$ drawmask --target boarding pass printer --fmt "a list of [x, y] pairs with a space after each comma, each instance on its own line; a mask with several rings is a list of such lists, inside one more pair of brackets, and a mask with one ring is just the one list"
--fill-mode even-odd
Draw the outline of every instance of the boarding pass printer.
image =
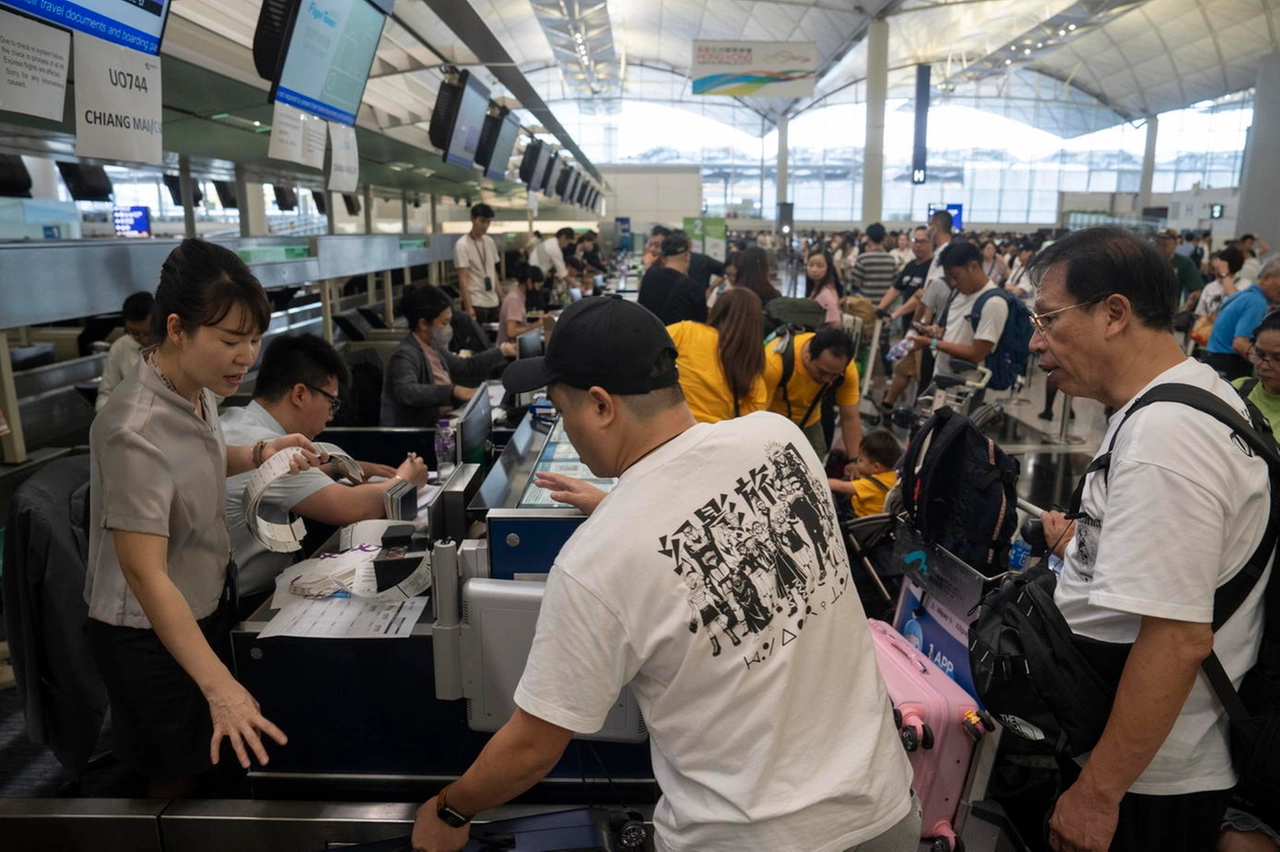
[[[538, 580], [510, 580], [490, 578], [488, 541], [467, 539], [460, 546], [449, 540], [437, 542], [432, 552], [433, 588], [436, 616], [432, 629], [436, 697], [441, 700], [466, 699], [469, 728], [488, 733], [500, 729], [515, 711], [514, 694], [527, 661], [546, 584]], [[624, 688], [600, 730], [579, 738], [636, 744], [647, 739], [647, 730], [630, 688]]]

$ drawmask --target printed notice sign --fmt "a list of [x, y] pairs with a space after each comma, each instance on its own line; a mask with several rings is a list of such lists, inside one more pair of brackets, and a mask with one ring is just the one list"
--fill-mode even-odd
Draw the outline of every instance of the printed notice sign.
[[66, 81], [70, 51], [70, 34], [0, 10], [0, 99], [0, 109], [60, 121], [64, 113]]
[[116, 45], [88, 35], [76, 34], [74, 41], [76, 76], [76, 154], [80, 157], [109, 159], [162, 165], [161, 58]]
[[324, 155], [327, 138], [327, 122], [278, 101], [274, 105], [271, 136], [268, 154], [271, 158], [294, 162], [319, 170], [323, 169]]
[[357, 141], [354, 128], [336, 123], [328, 123], [331, 146], [331, 173], [328, 187], [330, 191], [349, 193], [355, 192], [358, 184], [359, 172]]

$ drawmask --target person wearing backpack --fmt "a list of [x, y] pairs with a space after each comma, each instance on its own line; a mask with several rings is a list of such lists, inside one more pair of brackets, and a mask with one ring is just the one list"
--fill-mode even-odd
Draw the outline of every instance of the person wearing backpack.
[[[1272, 511], [1270, 468], [1254, 444], [1275, 456], [1274, 442], [1251, 425], [1244, 400], [1209, 367], [1186, 357], [1172, 332], [1179, 287], [1169, 264], [1150, 244], [1119, 228], [1095, 228], [1068, 234], [1032, 260], [1031, 277], [1038, 286], [1031, 349], [1040, 355], [1040, 365], [1070, 396], [1094, 399], [1117, 409], [1099, 454], [1080, 483], [1073, 522], [1057, 511], [1043, 515], [1047, 542], [1064, 560], [1052, 599], [1078, 645], [1094, 660], [1110, 659], [1119, 672], [1104, 727], [1090, 751], [1060, 763], [1060, 794], [1048, 823], [1049, 843], [1056, 850], [1211, 850], [1237, 774], [1230, 751], [1224, 707], [1201, 669], [1217, 660], [1236, 689], [1257, 659], [1263, 631], [1263, 597], [1274, 553], [1261, 546]], [[1215, 592], [1264, 560], [1259, 577], [1215, 633]], [[1239, 427], [1227, 426], [1210, 408], [1225, 412]], [[1152, 391], [1176, 399], [1153, 402]]]
[[958, 372], [957, 361], [981, 364], [993, 353], [1003, 334], [1011, 309], [1010, 300], [1000, 296], [1003, 292], [983, 272], [982, 257], [977, 247], [967, 241], [950, 245], [940, 262], [953, 291], [936, 325], [926, 327], [925, 333], [916, 339], [916, 350], [927, 347], [936, 354], [940, 354], [938, 372]]
[[827, 452], [827, 442], [820, 425], [821, 403], [824, 396], [833, 394], [838, 410], [840, 431], [846, 448], [861, 447], [861, 422], [858, 410], [860, 383], [851, 337], [839, 328], [825, 328], [817, 332], [784, 332], [765, 343], [764, 383], [770, 410], [788, 417], [802, 429], [821, 459]]

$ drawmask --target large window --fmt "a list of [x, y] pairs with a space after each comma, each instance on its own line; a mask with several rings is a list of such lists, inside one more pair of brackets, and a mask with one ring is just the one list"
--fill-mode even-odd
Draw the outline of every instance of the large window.
[[[910, 183], [910, 162], [914, 129], [913, 104], [901, 98], [887, 103], [884, 156], [883, 218], [887, 221], [921, 221], [930, 203], [964, 203], [968, 223], [1053, 224], [1060, 220], [1060, 193], [1139, 193], [1147, 130], [1144, 123], [1116, 123], [1111, 111], [1055, 81], [1022, 78], [1010, 87], [982, 82], [971, 92], [936, 93], [929, 117], [929, 181], [922, 186]], [[703, 116], [687, 108], [623, 100], [616, 112], [587, 112], [570, 100], [554, 105], [558, 117], [596, 163], [696, 164], [702, 166], [704, 207], [708, 213], [772, 219], [776, 205], [776, 129], [759, 138], [716, 121], [710, 101]], [[810, 110], [789, 123], [789, 186], [797, 220], [857, 223], [861, 220], [865, 104], [847, 103]], [[1238, 185], [1246, 134], [1254, 113], [1252, 90], [1160, 115], [1153, 192], [1185, 191], [1197, 183], [1209, 189]]]

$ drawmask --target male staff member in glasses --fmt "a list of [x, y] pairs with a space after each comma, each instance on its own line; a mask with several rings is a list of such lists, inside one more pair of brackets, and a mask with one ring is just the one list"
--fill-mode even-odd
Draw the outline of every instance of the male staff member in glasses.
[[1031, 278], [1037, 289], [1031, 348], [1063, 392], [1116, 408], [1100, 452], [1112, 446], [1109, 470], [1086, 473], [1075, 529], [1059, 512], [1044, 515], [1046, 538], [1065, 559], [1054, 600], [1073, 633], [1086, 640], [1130, 646], [1104, 730], [1091, 752], [1060, 764], [1059, 795], [1049, 825], [1051, 846], [1058, 852], [1126, 852], [1144, 850], [1202, 852], [1213, 848], [1236, 774], [1231, 761], [1224, 710], [1201, 673], [1201, 663], [1214, 651], [1236, 686], [1257, 657], [1262, 631], [1262, 599], [1272, 565], [1241, 607], [1214, 633], [1214, 591], [1237, 574], [1261, 544], [1272, 506], [1268, 468], [1225, 424], [1190, 406], [1169, 402], [1146, 405], [1124, 421], [1136, 398], [1160, 384], [1186, 383], [1213, 393], [1246, 417], [1243, 401], [1210, 367], [1187, 358], [1171, 332], [1179, 288], [1171, 265], [1151, 244], [1119, 228], [1098, 228], [1072, 233], [1047, 248], [1031, 262]]
[[[311, 334], [285, 334], [277, 336], [265, 350], [255, 385], [254, 399], [244, 408], [229, 408], [221, 417], [225, 436], [246, 445], [296, 432], [314, 441], [339, 409], [338, 386], [350, 380], [348, 368], [332, 345]], [[290, 511], [309, 520], [336, 527], [385, 516], [383, 494], [396, 480], [403, 479], [420, 488], [427, 482], [427, 468], [422, 459], [411, 455], [396, 468], [368, 462], [360, 462], [364, 477], [384, 477], [384, 482], [344, 486], [337, 481], [343, 474], [337, 461], [278, 480], [269, 487], [260, 505], [260, 514], [268, 521], [287, 524]], [[226, 492], [226, 518], [238, 570], [238, 584], [243, 610], [254, 605], [274, 589], [275, 577], [293, 562], [293, 554], [268, 551], [252, 537], [245, 523], [242, 500], [251, 472], [229, 477]]]

